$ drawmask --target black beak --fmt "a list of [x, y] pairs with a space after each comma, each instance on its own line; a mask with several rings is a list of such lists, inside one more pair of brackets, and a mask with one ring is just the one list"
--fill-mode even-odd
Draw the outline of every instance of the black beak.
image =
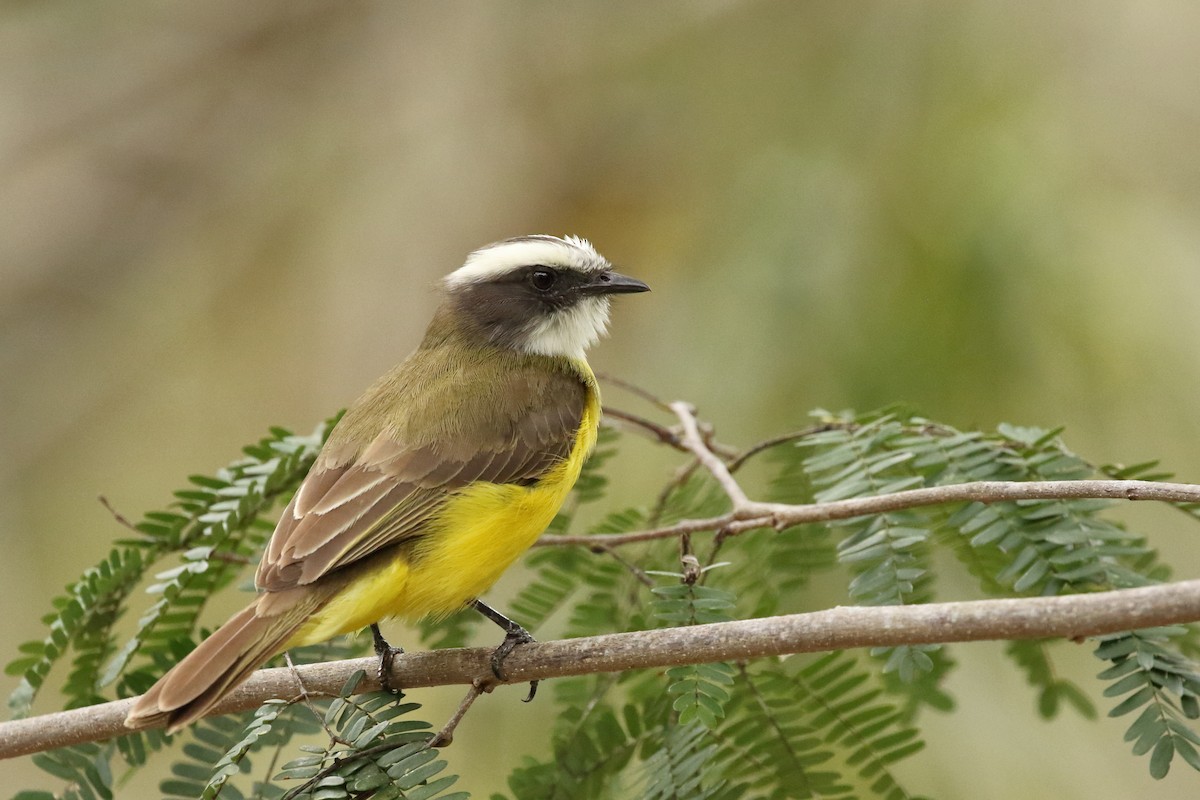
[[595, 274], [588, 283], [581, 287], [585, 294], [613, 294], [636, 293], [650, 291], [650, 287], [642, 281], [626, 276], [611, 270], [605, 270]]

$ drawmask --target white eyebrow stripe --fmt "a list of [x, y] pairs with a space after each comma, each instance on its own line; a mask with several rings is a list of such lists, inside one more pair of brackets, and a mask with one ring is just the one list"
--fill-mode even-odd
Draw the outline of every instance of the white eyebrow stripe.
[[518, 238], [490, 244], [471, 253], [462, 267], [449, 274], [445, 279], [446, 287], [452, 289], [466, 284], [490, 279], [524, 266], [539, 265], [563, 267], [584, 271], [597, 271], [610, 268], [610, 264], [601, 256], [587, 240], [570, 236], [563, 238], [539, 235]]

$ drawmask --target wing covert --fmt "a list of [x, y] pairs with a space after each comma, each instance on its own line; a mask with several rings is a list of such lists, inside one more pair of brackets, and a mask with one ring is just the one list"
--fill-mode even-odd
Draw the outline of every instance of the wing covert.
[[[484, 397], [458, 397], [458, 416], [476, 423], [457, 427], [454, 434], [439, 441], [414, 442], [420, 432], [402, 433], [403, 426], [390, 427], [353, 453], [333, 435], [281, 517], [256, 573], [256, 586], [274, 592], [309, 583], [389, 547], [418, 538], [426, 531], [429, 522], [456, 491], [478, 480], [501, 484], [532, 484], [571, 453], [589, 391], [577, 375], [539, 369], [513, 372], [502, 390]], [[354, 413], [371, 398], [368, 393], [338, 424], [354, 423]], [[409, 397], [414, 403], [439, 401], [438, 396]], [[478, 404], [478, 408], [464, 407], [464, 400]]]

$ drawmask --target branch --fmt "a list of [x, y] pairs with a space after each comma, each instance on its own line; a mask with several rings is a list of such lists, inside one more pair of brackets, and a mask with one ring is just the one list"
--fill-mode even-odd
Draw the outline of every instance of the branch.
[[679, 417], [683, 431], [682, 444], [695, 455], [700, 462], [713, 476], [731, 501], [734, 515], [742, 515], [752, 504], [740, 486], [732, 476], [724, 461], [714, 453], [700, 433], [699, 425], [691, 405], [682, 401], [678, 401], [670, 403], [670, 409]]
[[603, 411], [604, 420], [614, 420], [627, 425], [636, 430], [640, 430], [645, 432], [657, 441], [687, 453], [687, 448], [681, 443], [677, 435], [666, 427], [638, 415], [609, 406], [604, 406]]
[[[1031, 481], [1021, 482], [985, 481], [920, 488], [870, 497], [853, 498], [825, 503], [801, 504], [766, 503], [750, 500], [732, 474], [749, 456], [762, 448], [756, 446], [727, 461], [717, 454], [701, 431], [693, 406], [681, 400], [664, 405], [680, 419], [682, 434], [673, 445], [692, 453], [710, 473], [730, 500], [732, 510], [724, 515], [698, 520], [684, 520], [669, 526], [618, 534], [570, 535], [542, 535], [534, 546], [578, 545], [606, 549], [616, 546], [705, 531], [719, 531], [723, 535], [731, 535], [758, 528], [784, 529], [802, 524], [843, 519], [924, 506], [963, 502], [989, 503], [1007, 501], [1099, 498], [1103, 499], [1148, 500], [1182, 503], [1200, 503], [1200, 485], [1137, 480]], [[801, 432], [766, 442], [771, 445], [805, 435]], [[828, 429], [821, 425], [810, 432]]]
[[726, 514], [699, 520], [684, 520], [669, 526], [617, 534], [567, 535], [542, 535], [534, 546], [577, 545], [591, 547], [610, 547], [704, 531], [721, 531], [727, 534], [735, 534], [757, 528], [771, 528], [781, 530], [801, 524], [843, 519], [924, 506], [964, 502], [987, 503], [1028, 500], [1058, 500], [1095, 498], [1136, 501], [1150, 500], [1177, 503], [1200, 503], [1200, 485], [1136, 480], [1079, 480], [1075, 481], [1030, 481], [1026, 482], [984, 481], [920, 488], [881, 495], [821, 503], [795, 505], [747, 501]]
[[831, 430], [851, 428], [855, 427], [855, 423], [822, 423], [805, 429], [775, 436], [758, 442], [739, 453], [728, 464], [730, 472], [735, 472], [751, 458], [765, 451], [786, 443], [800, 440], [813, 435]]
[[[528, 644], [516, 648], [504, 663], [508, 682], [519, 683], [550, 678], [723, 661], [736, 661], [806, 652], [916, 644], [1065, 637], [1071, 639], [1200, 620], [1200, 579], [1165, 585], [1079, 595], [988, 600], [907, 606], [841, 607], [811, 613]], [[128, 732], [122, 723], [134, 700], [119, 701], [0, 724], [0, 759], [71, 745], [111, 738]], [[391, 684], [408, 688], [492, 681], [490, 647], [409, 653], [394, 659]], [[267, 699], [296, 697], [296, 674], [289, 668], [261, 670], [213, 709], [215, 715], [256, 708]], [[362, 691], [379, 690], [376, 657], [296, 667], [308, 695], [336, 695], [352, 673], [361, 669], [367, 674], [358, 687]]]

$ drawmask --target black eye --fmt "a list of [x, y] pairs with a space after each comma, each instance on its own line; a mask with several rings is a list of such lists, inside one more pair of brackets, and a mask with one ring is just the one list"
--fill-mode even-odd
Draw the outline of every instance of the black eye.
[[530, 282], [534, 289], [540, 292], [547, 292], [554, 286], [557, 281], [558, 276], [555, 271], [545, 268], [539, 268], [531, 271], [529, 276]]

